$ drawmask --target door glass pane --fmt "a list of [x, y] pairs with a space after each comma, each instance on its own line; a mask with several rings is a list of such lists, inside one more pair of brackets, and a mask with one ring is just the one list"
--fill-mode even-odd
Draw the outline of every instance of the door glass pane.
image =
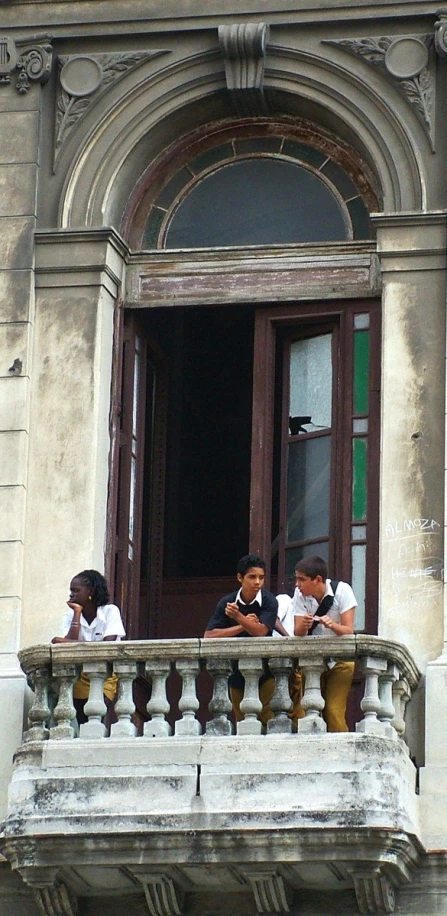
[[304, 557], [311, 556], [321, 556], [327, 563], [329, 559], [329, 541], [323, 541], [321, 542], [313, 542], [307, 545], [290, 548], [286, 550], [285, 574], [286, 580], [286, 591], [292, 593], [295, 587], [295, 574], [294, 572], [296, 564]]
[[330, 475], [331, 437], [327, 436], [322, 436], [289, 443], [287, 498], [287, 542], [304, 540], [327, 536], [329, 531]]
[[366, 545], [356, 545], [352, 547], [352, 587], [358, 603], [355, 618], [355, 630], [363, 630], [365, 626], [365, 585]]
[[291, 344], [290, 359], [290, 435], [314, 431], [332, 427], [332, 334], [326, 334], [317, 337], [296, 341]]

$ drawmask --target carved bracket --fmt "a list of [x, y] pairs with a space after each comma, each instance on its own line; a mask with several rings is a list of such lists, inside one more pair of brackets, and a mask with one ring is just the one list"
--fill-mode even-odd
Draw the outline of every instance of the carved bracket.
[[52, 868], [33, 868], [21, 869], [22, 878], [32, 887], [39, 912], [44, 916], [78, 916], [78, 905], [76, 897], [64, 881], [58, 875], [58, 869]]
[[150, 876], [140, 876], [140, 880], [143, 885], [149, 912], [153, 916], [182, 916], [185, 899], [185, 893], [176, 885], [172, 879], [163, 874], [155, 874]]
[[256, 907], [259, 914], [289, 913], [293, 897], [293, 889], [285, 882], [283, 878], [274, 871], [263, 869], [250, 868], [244, 871], [246, 877], [252, 887]]
[[63, 146], [81, 118], [85, 116], [94, 102], [117, 81], [131, 71], [147, 61], [168, 53], [167, 49], [166, 50], [62, 56], [58, 58], [59, 73], [56, 104], [54, 152], [53, 170], [56, 170], [57, 161]]
[[384, 914], [393, 913], [395, 908], [395, 895], [394, 888], [388, 877], [381, 872], [380, 868], [367, 870], [352, 868], [350, 871], [353, 878], [358, 907], [361, 914]]
[[399, 91], [414, 109], [428, 136], [432, 151], [434, 151], [434, 131], [433, 118], [435, 91], [435, 85], [431, 52], [434, 42], [433, 35], [426, 34], [418, 36], [412, 36], [344, 39], [340, 40], [326, 40], [324, 43], [333, 45], [362, 58], [368, 63], [385, 71], [392, 79]]
[[0, 86], [9, 85], [16, 73], [15, 87], [21, 95], [27, 92], [32, 82], [39, 82], [43, 84], [48, 81], [51, 72], [52, 56], [51, 37], [47, 36], [33, 41], [25, 40], [14, 40], [8, 37], [0, 35]]
[[266, 49], [269, 36], [269, 26], [264, 23], [247, 23], [239, 25], [220, 26], [218, 30], [219, 42], [224, 59], [227, 88], [238, 114], [242, 116], [255, 116], [264, 115], [267, 111], [267, 105], [264, 94], [264, 74]]

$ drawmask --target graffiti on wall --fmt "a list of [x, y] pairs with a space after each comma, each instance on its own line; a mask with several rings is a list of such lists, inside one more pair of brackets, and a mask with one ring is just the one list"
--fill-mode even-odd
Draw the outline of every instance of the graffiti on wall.
[[384, 533], [386, 549], [386, 566], [384, 580], [386, 587], [391, 589], [394, 609], [399, 611], [414, 608], [416, 602], [426, 603], [440, 597], [443, 584], [443, 534], [441, 525], [436, 519], [419, 517], [390, 522], [385, 526]]

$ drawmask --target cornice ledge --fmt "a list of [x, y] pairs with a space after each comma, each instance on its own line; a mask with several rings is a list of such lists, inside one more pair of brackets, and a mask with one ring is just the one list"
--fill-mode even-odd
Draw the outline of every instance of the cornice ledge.
[[370, 219], [376, 227], [388, 226], [397, 227], [429, 226], [440, 225], [447, 225], [447, 210], [435, 210], [426, 212], [416, 211], [397, 212], [383, 213], [370, 213]]
[[78, 245], [82, 243], [99, 243], [104, 242], [110, 244], [117, 252], [122, 257], [127, 261], [130, 253], [130, 250], [127, 244], [114, 227], [83, 227], [78, 229], [72, 228], [42, 229], [35, 231], [35, 240], [37, 245], [56, 245], [54, 244]]
[[335, 40], [323, 40], [323, 44], [332, 45], [361, 58], [367, 63], [382, 70], [392, 81], [398, 90], [413, 108], [427, 135], [432, 152], [435, 152], [433, 113], [435, 109], [435, 88], [434, 49], [435, 39], [432, 34], [368, 37]]

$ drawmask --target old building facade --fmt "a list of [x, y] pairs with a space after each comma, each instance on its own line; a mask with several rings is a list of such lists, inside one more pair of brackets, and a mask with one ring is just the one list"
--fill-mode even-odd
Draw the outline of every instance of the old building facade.
[[[202, 913], [395, 913], [423, 916], [447, 913], [447, 798], [444, 744], [447, 715], [444, 591], [447, 220], [446, 154], [447, 16], [428, 0], [365, 2], [166, 0], [3, 0], [0, 7], [0, 670], [2, 721], [0, 911], [2, 916]], [[237, 558], [249, 549], [267, 556], [272, 589], [290, 592], [296, 560], [309, 551], [325, 555], [335, 576], [352, 581], [359, 603], [356, 636], [328, 642], [325, 654], [313, 642], [204, 646], [200, 638], [216, 599], [232, 587]], [[131, 641], [119, 645], [49, 646], [59, 626], [71, 576], [90, 566], [106, 571]], [[349, 735], [325, 735], [318, 684], [326, 659], [331, 656], [357, 659], [358, 675]], [[276, 676], [275, 719], [264, 735], [257, 720], [257, 683], [266, 655]], [[295, 734], [287, 717], [287, 676], [295, 663], [306, 671], [306, 717]], [[236, 659], [247, 680], [246, 720], [232, 733], [225, 682]], [[74, 737], [70, 689], [82, 664], [94, 683], [87, 725]], [[104, 737], [101, 681], [113, 666], [120, 679], [118, 721]]]

